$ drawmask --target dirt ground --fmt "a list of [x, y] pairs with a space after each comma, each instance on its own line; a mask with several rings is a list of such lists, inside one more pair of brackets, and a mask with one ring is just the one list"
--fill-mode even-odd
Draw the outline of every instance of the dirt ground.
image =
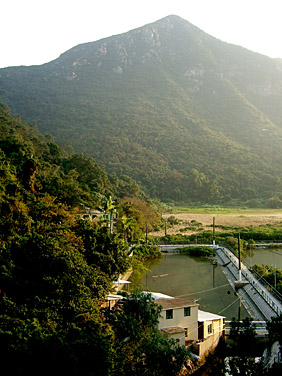
[[[212, 229], [213, 221], [213, 216], [215, 219], [215, 226], [233, 226], [237, 227], [254, 226], [254, 227], [267, 224], [274, 225], [282, 225], [282, 212], [274, 212], [276, 213], [237, 214], [202, 214], [194, 213], [190, 214], [180, 213], [163, 215], [163, 218], [167, 219], [168, 217], [173, 216], [180, 221], [179, 224], [175, 225], [171, 228], [167, 225], [167, 234], [175, 234], [180, 232], [180, 229], [184, 229], [186, 227], [190, 227], [191, 221], [195, 221], [199, 223], [197, 227], [201, 227], [206, 230]], [[151, 235], [158, 236], [164, 236], [164, 230], [160, 231], [151, 233]], [[181, 231], [182, 234], [191, 234], [196, 231], [190, 230], [185, 231]], [[216, 227], [216, 231], [221, 231], [221, 228]]]

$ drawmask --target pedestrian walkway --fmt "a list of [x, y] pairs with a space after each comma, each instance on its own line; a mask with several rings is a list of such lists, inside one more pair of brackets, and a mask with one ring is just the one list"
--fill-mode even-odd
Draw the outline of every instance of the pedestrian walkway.
[[[255, 320], [268, 320], [282, 313], [282, 303], [270, 293], [248, 269], [242, 262], [241, 264], [241, 271], [242, 279], [246, 284], [236, 290], [237, 294], [250, 315]], [[218, 263], [223, 266], [223, 271], [230, 284], [235, 288], [236, 282], [240, 279], [239, 270], [239, 262], [237, 257], [229, 250], [223, 247], [215, 246]]]

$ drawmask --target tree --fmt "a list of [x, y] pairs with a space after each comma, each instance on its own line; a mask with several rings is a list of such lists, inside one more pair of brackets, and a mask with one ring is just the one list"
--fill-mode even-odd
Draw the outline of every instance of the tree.
[[116, 337], [116, 341], [115, 345], [117, 349], [114, 375], [142, 375], [146, 374], [155, 375], [178, 375], [182, 369], [188, 357], [188, 353], [185, 347], [180, 346], [173, 340], [169, 340], [165, 334], [159, 332], [158, 325], [161, 309], [154, 301], [151, 295], [137, 292], [127, 296], [122, 307], [115, 312], [112, 322]]
[[258, 343], [256, 336], [255, 327], [250, 319], [246, 318], [241, 322], [233, 319], [231, 323], [230, 336], [231, 343], [229, 347], [229, 355], [228, 360], [226, 364], [226, 372], [230, 373], [233, 376], [255, 376], [264, 375], [263, 361], [259, 358], [260, 354]]
[[82, 239], [84, 247], [84, 256], [88, 264], [94, 266], [107, 276], [111, 282], [115, 280], [128, 269], [130, 265], [129, 250], [128, 244], [117, 234], [111, 234], [106, 227], [102, 226], [98, 223], [91, 223], [88, 221], [80, 220], [73, 226], [73, 230], [77, 236], [78, 236]]
[[[103, 323], [99, 310], [99, 304], [110, 288], [110, 280], [107, 275], [94, 265], [88, 264], [84, 256], [83, 242], [72, 231], [63, 229], [61, 224], [58, 228], [54, 226], [52, 231], [45, 230], [44, 234], [33, 231], [23, 237], [19, 237], [14, 241], [1, 241], [0, 254], [1, 273], [0, 284], [1, 288], [0, 305], [0, 348], [2, 359], [2, 367], [8, 369], [11, 374], [22, 374], [37, 375], [39, 368], [42, 375], [64, 373], [71, 375], [100, 375], [108, 375], [112, 366], [112, 343], [111, 338], [113, 334], [109, 326]], [[44, 227], [38, 226], [41, 231]]]
[[62, 164], [65, 172], [67, 174], [72, 170], [76, 170], [78, 174], [78, 182], [87, 189], [90, 189], [90, 192], [95, 193], [97, 192], [102, 195], [109, 194], [110, 190], [112, 189], [111, 184], [106, 173], [93, 159], [82, 154], [75, 154], [70, 157], [62, 160]]
[[160, 223], [160, 216], [155, 209], [152, 204], [149, 203], [135, 197], [125, 197], [121, 200], [120, 205], [121, 205], [123, 214], [130, 218], [134, 218], [136, 221], [136, 223], [143, 232], [146, 230], [146, 225], [149, 232], [153, 230], [154, 226]]
[[111, 196], [107, 197], [104, 196], [102, 200], [101, 205], [98, 209], [104, 212], [104, 221], [106, 222], [107, 226], [111, 233], [113, 232], [113, 228], [114, 214], [115, 214], [118, 207], [118, 206], [114, 201]]
[[282, 314], [280, 314], [280, 315], [276, 317], [272, 317], [267, 323], [267, 328], [269, 335], [270, 343], [272, 344], [277, 341], [278, 341], [279, 345], [280, 357], [280, 362], [278, 363], [274, 363], [272, 367], [268, 372], [268, 376], [272, 376], [280, 375], [282, 370], [281, 353], [282, 355]]
[[135, 219], [133, 218], [129, 218], [124, 215], [122, 215], [122, 216], [118, 218], [118, 222], [117, 223], [119, 227], [125, 241], [131, 241], [131, 234], [133, 229], [133, 225], [135, 221]]

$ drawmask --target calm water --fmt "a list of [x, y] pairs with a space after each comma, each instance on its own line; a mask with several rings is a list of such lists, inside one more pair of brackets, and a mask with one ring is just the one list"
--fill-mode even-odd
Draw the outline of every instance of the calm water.
[[[215, 266], [211, 263], [213, 262], [191, 257], [183, 254], [164, 254], [160, 260], [152, 261], [145, 265], [152, 271], [145, 273], [132, 276], [132, 289], [138, 287], [148, 291], [159, 292], [176, 297], [181, 297], [185, 299], [196, 299], [200, 305], [200, 309], [224, 316], [230, 321], [233, 317], [238, 318], [240, 313], [240, 318], [249, 317], [248, 313], [243, 306], [240, 306], [240, 301], [229, 284], [220, 266]], [[254, 251], [246, 259], [247, 262], [262, 264], [277, 265], [275, 266], [282, 269], [282, 250], [269, 250], [263, 249]]]
[[280, 269], [282, 269], [282, 249], [278, 248], [274, 248], [272, 249], [257, 249], [254, 251], [249, 252], [248, 250], [246, 253], [247, 257], [245, 259], [246, 263], [250, 265], [258, 264], [261, 265], [271, 265]]

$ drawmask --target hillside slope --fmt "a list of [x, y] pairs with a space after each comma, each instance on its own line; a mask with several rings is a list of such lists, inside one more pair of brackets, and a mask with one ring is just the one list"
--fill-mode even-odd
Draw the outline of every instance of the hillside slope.
[[281, 177], [282, 145], [282, 64], [278, 61], [220, 41], [208, 35], [188, 22], [176, 16], [169, 16], [152, 24], [112, 37], [74, 47], [52, 62], [40, 66], [26, 67], [11, 67], [0, 70], [0, 101], [7, 103], [15, 113], [19, 113], [27, 121], [37, 123], [41, 131], [52, 134], [60, 144], [70, 143], [76, 152], [82, 152], [92, 157], [110, 173], [125, 174], [139, 182], [151, 196], [166, 200], [176, 200], [204, 202], [226, 202], [231, 199], [248, 200], [279, 196], [282, 191]]

